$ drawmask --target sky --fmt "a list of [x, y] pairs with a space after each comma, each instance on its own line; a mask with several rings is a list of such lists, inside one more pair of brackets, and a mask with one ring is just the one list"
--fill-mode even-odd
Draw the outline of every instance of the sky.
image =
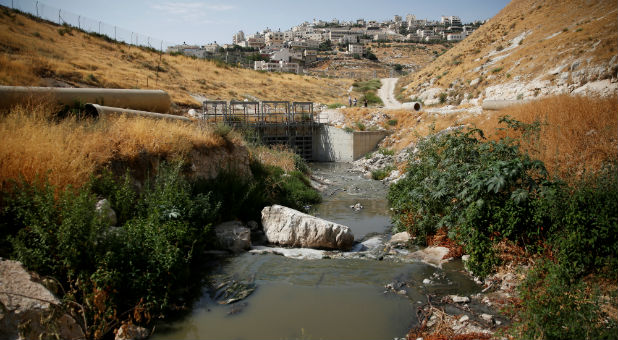
[[[464, 23], [488, 19], [498, 13], [510, 1], [506, 0], [377, 0], [373, 1], [357, 0], [213, 0], [123, 0], [49, 0], [38, 2], [112, 25], [169, 42], [201, 45], [214, 42], [221, 44], [231, 43], [233, 34], [240, 30], [250, 34], [268, 28], [272, 30], [286, 30], [305, 21], [311, 22], [315, 19], [329, 21], [335, 18], [344, 21], [362, 18], [366, 20], [380, 20], [392, 19], [394, 15], [399, 15], [414, 14], [417, 19], [439, 20], [442, 15], [458, 15]], [[33, 0], [14, 0], [19, 1], [36, 2]]]

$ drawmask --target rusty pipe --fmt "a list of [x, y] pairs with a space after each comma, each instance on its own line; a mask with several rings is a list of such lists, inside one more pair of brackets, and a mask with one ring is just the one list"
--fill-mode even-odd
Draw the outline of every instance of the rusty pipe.
[[102, 116], [116, 114], [124, 115], [129, 116], [136, 116], [152, 118], [159, 119], [178, 120], [182, 121], [191, 122], [189, 118], [181, 116], [152, 112], [119, 108], [117, 107], [102, 106], [97, 104], [89, 103], [85, 105], [85, 112], [87, 116], [94, 117], [96, 118]]
[[169, 112], [171, 102], [171, 98], [167, 92], [160, 90], [111, 89], [101, 88], [64, 88], [42, 87], [7, 86], [0, 86], [0, 108], [9, 108], [17, 104], [23, 103], [33, 98], [48, 96], [60, 104], [65, 105], [72, 105], [76, 103], [94, 103], [107, 106], [118, 107], [127, 109], [140, 110], [163, 113]]

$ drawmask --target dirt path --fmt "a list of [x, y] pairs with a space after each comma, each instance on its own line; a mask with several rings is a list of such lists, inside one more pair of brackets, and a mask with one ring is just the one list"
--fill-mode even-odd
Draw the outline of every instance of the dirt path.
[[378, 95], [382, 100], [384, 104], [384, 108], [389, 109], [396, 109], [401, 108], [402, 104], [394, 97], [394, 92], [395, 86], [399, 78], [381, 78], [382, 87], [378, 91]]

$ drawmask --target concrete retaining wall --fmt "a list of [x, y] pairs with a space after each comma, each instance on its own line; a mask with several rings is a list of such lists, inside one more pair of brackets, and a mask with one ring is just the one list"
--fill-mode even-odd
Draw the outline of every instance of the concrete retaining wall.
[[323, 124], [319, 129], [313, 139], [313, 160], [320, 162], [351, 162], [376, 149], [378, 143], [390, 132], [384, 131], [358, 131], [348, 133], [341, 129]]

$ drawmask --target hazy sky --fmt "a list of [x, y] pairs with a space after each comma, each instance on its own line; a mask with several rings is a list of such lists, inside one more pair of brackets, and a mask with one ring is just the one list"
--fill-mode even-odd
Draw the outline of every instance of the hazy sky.
[[[334, 18], [341, 20], [354, 20], [360, 18], [368, 20], [377, 20], [392, 19], [395, 14], [401, 15], [414, 14], [417, 18], [434, 20], [439, 19], [441, 15], [457, 15], [465, 22], [488, 19], [498, 13], [509, 1], [505, 0], [379, 0], [373, 1], [355, 0], [250, 0], [184, 0], [180, 1], [166, 0], [48, 0], [39, 2], [60, 8], [90, 18], [98, 20], [142, 34], [146, 34], [169, 42], [203, 44], [215, 41], [220, 44], [231, 42], [234, 33], [242, 29], [247, 35], [266, 28], [286, 30], [293, 26], [312, 19], [330, 20]], [[15, 0], [15, 4], [19, 1], [36, 1], [32, 0]]]

